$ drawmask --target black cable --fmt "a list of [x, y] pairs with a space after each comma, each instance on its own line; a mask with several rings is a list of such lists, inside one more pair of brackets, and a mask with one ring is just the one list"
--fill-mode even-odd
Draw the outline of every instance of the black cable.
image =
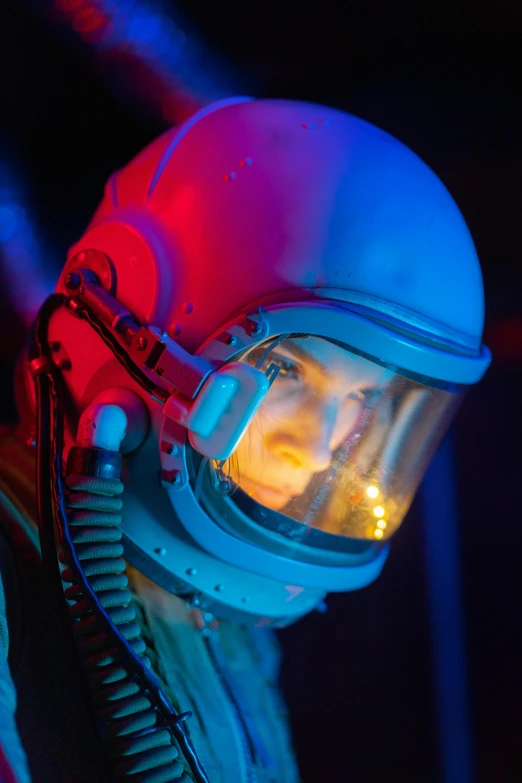
[[106, 327], [102, 320], [91, 311], [83, 304], [81, 308], [77, 313], [79, 317], [87, 321], [93, 330], [100, 336], [104, 343], [108, 346], [115, 357], [122, 365], [133, 379], [154, 398], [164, 403], [171, 393], [158, 386], [157, 386], [151, 378], [141, 370], [138, 364], [132, 360], [125, 349], [118, 341], [111, 331]]
[[[55, 516], [55, 507], [51, 490], [52, 484], [51, 434], [54, 427], [53, 392], [54, 386], [62, 380], [50, 357], [51, 353], [47, 340], [48, 325], [52, 314], [64, 304], [65, 298], [61, 295], [52, 295], [43, 304], [37, 316], [29, 337], [28, 354], [29, 362], [42, 359], [46, 370], [34, 373], [36, 404], [36, 466], [35, 477], [38, 526], [43, 568], [50, 587], [52, 606], [59, 622], [58, 631], [64, 652], [75, 668], [76, 681], [84, 700], [89, 696], [72, 634], [66, 631], [70, 627], [68, 609], [64, 599], [63, 590], [57, 559], [54, 522]], [[94, 714], [92, 714], [94, 736], [96, 737]], [[99, 736], [98, 737], [100, 752], [104, 750]]]
[[65, 607], [63, 607], [63, 591], [59, 572], [56, 567], [56, 544], [54, 534], [55, 507], [49, 489], [52, 485], [52, 470], [49, 449], [51, 441], [52, 421], [53, 417], [51, 384], [55, 382], [50, 368], [54, 367], [50, 358], [50, 350], [46, 344], [47, 327], [52, 314], [64, 304], [65, 296], [53, 295], [46, 300], [39, 311], [30, 336], [28, 354], [30, 363], [39, 359], [45, 359], [49, 362], [47, 371], [34, 374], [36, 398], [36, 478], [37, 509], [39, 533], [43, 565], [49, 579], [57, 607], [63, 608], [61, 613], [65, 615]]

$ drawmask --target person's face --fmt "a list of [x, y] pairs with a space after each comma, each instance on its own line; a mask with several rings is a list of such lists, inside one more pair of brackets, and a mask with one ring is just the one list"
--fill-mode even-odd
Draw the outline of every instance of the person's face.
[[274, 363], [281, 369], [270, 391], [230, 461], [230, 472], [234, 481], [252, 498], [273, 510], [280, 510], [293, 498], [303, 493], [314, 474], [324, 471], [329, 467], [333, 453], [350, 434], [362, 409], [366, 395], [382, 383], [386, 371], [363, 358], [352, 355], [342, 348], [317, 337], [289, 338], [270, 352], [262, 369]]

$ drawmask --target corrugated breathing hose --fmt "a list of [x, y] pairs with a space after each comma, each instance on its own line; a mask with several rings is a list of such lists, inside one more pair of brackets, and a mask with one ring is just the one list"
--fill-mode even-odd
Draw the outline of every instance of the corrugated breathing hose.
[[[174, 780], [184, 783], [189, 781], [169, 731], [158, 725], [158, 712], [146, 689], [129, 672], [86, 600], [72, 570], [66, 566], [61, 579], [70, 584], [65, 591], [79, 653], [89, 681], [96, 717], [112, 759], [114, 776], [119, 780], [131, 778], [137, 783], [167, 783]], [[146, 666], [150, 667], [150, 660], [144, 656], [145, 646], [131, 601], [121, 541], [122, 533], [120, 528], [123, 484], [119, 479], [121, 454], [103, 449], [74, 447], [70, 452], [65, 483], [69, 490], [66, 503], [70, 536], [83, 571], [114, 624]], [[62, 553], [59, 558], [68, 567], [67, 557]]]

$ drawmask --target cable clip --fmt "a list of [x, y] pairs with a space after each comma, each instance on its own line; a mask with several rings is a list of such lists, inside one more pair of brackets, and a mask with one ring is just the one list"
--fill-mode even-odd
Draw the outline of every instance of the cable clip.
[[188, 711], [178, 714], [180, 715], [171, 716], [165, 721], [169, 725], [177, 725], [191, 718], [193, 714], [192, 711]]
[[54, 364], [49, 358], [44, 356], [40, 356], [29, 362], [29, 369], [33, 378], [43, 374], [47, 374], [52, 372], [55, 368]]

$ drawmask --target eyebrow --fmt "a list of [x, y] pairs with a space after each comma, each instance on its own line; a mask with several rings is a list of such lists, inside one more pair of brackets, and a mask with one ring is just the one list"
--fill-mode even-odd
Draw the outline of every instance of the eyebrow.
[[[335, 377], [335, 374], [331, 372], [327, 366], [314, 356], [301, 347], [292, 342], [284, 340], [284, 342], [276, 346], [272, 352], [277, 353], [278, 349], [281, 348], [293, 356], [301, 361], [311, 363], [317, 371], [322, 373], [329, 378]], [[371, 384], [368, 389], [375, 390], [380, 389], [380, 384]]]

